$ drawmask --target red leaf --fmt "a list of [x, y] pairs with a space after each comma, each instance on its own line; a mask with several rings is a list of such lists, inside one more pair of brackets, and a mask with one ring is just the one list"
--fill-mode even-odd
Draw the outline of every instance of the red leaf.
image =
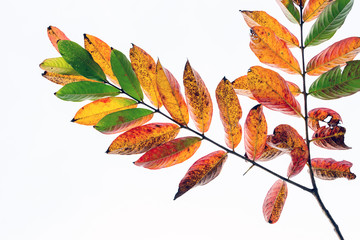
[[204, 185], [208, 183], [217, 177], [220, 173], [223, 165], [227, 158], [227, 152], [222, 151], [216, 151], [209, 154], [201, 158], [194, 163], [187, 172], [183, 179], [180, 182], [178, 191], [175, 196], [174, 200], [181, 196], [185, 193], [192, 188], [200, 185]]
[[344, 142], [344, 135], [346, 131], [345, 127], [336, 126], [332, 128], [323, 126], [316, 130], [313, 135], [312, 140], [314, 143], [316, 145], [323, 148], [333, 150], [344, 150], [351, 149], [351, 147], [348, 147]]
[[347, 178], [348, 180], [352, 180], [356, 178], [356, 175], [350, 172], [350, 168], [354, 165], [350, 162], [344, 160], [339, 162], [338, 162], [331, 158], [315, 158], [311, 160], [311, 163], [312, 167], [315, 177], [325, 180], [333, 180], [337, 178]]
[[276, 223], [279, 219], [285, 203], [287, 196], [288, 192], [287, 185], [285, 181], [278, 179], [273, 185], [268, 192], [264, 201], [263, 206], [263, 214], [266, 221], [271, 224]]
[[316, 108], [309, 111], [308, 116], [309, 116], [308, 121], [309, 126], [312, 130], [316, 131], [320, 126], [319, 121], [324, 121], [326, 118], [331, 117], [330, 121], [327, 122], [327, 123], [329, 127], [333, 127], [338, 125], [341, 120], [342, 122], [341, 116], [336, 112], [335, 111], [328, 108]]
[[56, 27], [52, 26], [49, 26], [47, 30], [48, 36], [52, 44], [56, 49], [59, 52], [58, 48], [57, 43], [59, 40], [70, 40], [61, 30]]

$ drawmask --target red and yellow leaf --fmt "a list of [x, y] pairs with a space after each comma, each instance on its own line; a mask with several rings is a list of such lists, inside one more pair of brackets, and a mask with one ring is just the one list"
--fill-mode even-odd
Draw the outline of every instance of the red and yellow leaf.
[[266, 143], [264, 149], [263, 153], [261, 155], [257, 160], [258, 161], [269, 161], [274, 159], [279, 156], [283, 155], [283, 154], [287, 152], [280, 150], [276, 148], [271, 147], [268, 143]]
[[[251, 91], [251, 89], [248, 82], [247, 75], [245, 75], [235, 79], [232, 83], [233, 87], [236, 93], [236, 94], [246, 96], [252, 99], [256, 100], [252, 94]], [[300, 88], [294, 83], [287, 81], [286, 80], [286, 84], [288, 85], [290, 91], [295, 97], [299, 95], [301, 92]]]
[[49, 72], [46, 71], [41, 75], [45, 78], [54, 83], [61, 85], [65, 85], [73, 82], [86, 81], [94, 82], [98, 82], [98, 81], [86, 78], [80, 75], [67, 75]]
[[309, 2], [305, 8], [304, 11], [303, 15], [303, 19], [305, 22], [309, 22], [317, 18], [322, 12], [325, 8], [327, 6], [333, 2], [335, 1], [333, 0], [309, 0]]
[[133, 44], [133, 46], [130, 50], [130, 58], [132, 67], [136, 75], [145, 94], [150, 101], [156, 108], [160, 108], [162, 105], [161, 99], [158, 90], [156, 82], [156, 66], [155, 62], [151, 56], [146, 52], [144, 50]]
[[310, 128], [315, 131], [320, 128], [320, 126], [319, 121], [323, 121], [322, 122], [329, 117], [331, 117], [331, 118], [327, 123], [329, 127], [333, 127], [338, 125], [342, 120], [340, 115], [336, 112], [335, 111], [328, 108], [316, 108], [309, 111], [308, 116], [308, 123]]
[[151, 123], [149, 124], [133, 128], [122, 134], [117, 137], [111, 144], [108, 149], [106, 153], [113, 154], [119, 154], [123, 155], [138, 154], [143, 153], [164, 143], [174, 139], [180, 131], [180, 127], [178, 125], [170, 123]]
[[59, 53], [58, 45], [57, 47], [57, 42], [60, 40], [69, 40], [69, 39], [61, 30], [56, 27], [52, 26], [49, 26], [47, 29], [48, 36], [52, 44]]
[[225, 78], [222, 79], [218, 85], [216, 89], [216, 97], [219, 109], [221, 120], [224, 127], [225, 133], [225, 141], [227, 146], [232, 149], [236, 148], [240, 142], [242, 137], [242, 129], [239, 121], [242, 116], [242, 110], [237, 96], [233, 88], [231, 83]]
[[334, 159], [330, 158], [312, 158], [311, 163], [315, 178], [316, 177], [325, 180], [333, 180], [339, 178], [347, 178], [348, 180], [352, 180], [356, 178], [356, 175], [350, 171], [350, 167], [351, 168], [353, 164], [350, 162], [344, 160], [342, 161], [335, 161]]
[[123, 110], [137, 107], [137, 102], [133, 100], [127, 98], [119, 97], [108, 97], [106, 98], [102, 98], [92, 102], [84, 106], [80, 109], [78, 111], [75, 115], [72, 121], [79, 124], [92, 126], [97, 124], [102, 118], [111, 113]]
[[207, 132], [210, 126], [212, 118], [213, 110], [213, 106], [210, 94], [207, 89], [205, 84], [199, 74], [193, 69], [187, 60], [186, 64], [183, 77], [183, 82], [185, 89], [185, 94], [186, 100], [188, 105], [191, 118], [193, 119], [196, 127], [201, 133]]
[[249, 84], [252, 94], [259, 103], [270, 109], [284, 113], [290, 115], [301, 116], [301, 109], [300, 105], [290, 91], [288, 86], [285, 81], [279, 74], [274, 71], [258, 66], [252, 66], [248, 72], [247, 76]]
[[301, 172], [306, 164], [309, 156], [309, 151], [307, 145], [304, 140], [301, 136], [295, 129], [290, 126], [286, 124], [281, 124], [275, 128], [273, 135], [269, 139], [268, 144], [272, 147], [280, 149], [278, 150], [290, 151], [290, 155], [292, 160], [288, 168], [288, 172], [287, 174], [288, 178], [295, 176]]
[[288, 73], [293, 74], [301, 74], [300, 66], [298, 62], [291, 52], [287, 46], [285, 42], [278, 38], [273, 31], [269, 28], [260, 26], [256, 26], [251, 29], [251, 35], [250, 48], [262, 63], [266, 64], [272, 67], [278, 68]]
[[274, 18], [268, 14], [264, 11], [241, 11], [242, 14], [247, 24], [250, 28], [252, 28], [256, 26], [260, 26], [267, 27], [273, 31], [274, 31], [275, 35], [281, 39], [281, 40], [285, 41], [288, 47], [295, 47], [299, 46], [299, 42], [297, 38], [284, 26], [281, 24]]
[[166, 69], [162, 67], [160, 61], [158, 61], [156, 67], [157, 76], [156, 80], [157, 86], [161, 100], [164, 106], [174, 120], [183, 125], [187, 125], [189, 121], [189, 115], [186, 103], [181, 93], [179, 84], [175, 78], [171, 73], [171, 72]]
[[306, 69], [307, 74], [313, 76], [317, 76], [330, 70], [338, 65], [342, 66], [346, 65], [346, 62], [353, 60], [360, 51], [360, 37], [350, 37], [335, 43], [330, 46], [312, 58], [308, 63]]
[[287, 185], [285, 181], [278, 179], [273, 185], [268, 192], [265, 198], [263, 205], [263, 214], [266, 222], [270, 223], [271, 224], [276, 223], [279, 219], [285, 203], [287, 197], [288, 191]]
[[221, 151], [216, 151], [209, 154], [201, 158], [194, 163], [189, 169], [184, 177], [181, 181], [179, 185], [178, 191], [175, 196], [174, 200], [181, 196], [188, 191], [193, 188], [200, 185], [204, 185], [208, 183], [214, 179], [220, 174], [222, 167], [225, 162], [227, 158], [227, 152], [219, 150]]
[[263, 112], [262, 105], [258, 104], [250, 110], [248, 115], [245, 121], [244, 128], [244, 137], [245, 151], [248, 158], [252, 160], [257, 160], [262, 154], [264, 150], [266, 144], [267, 138], [267, 123]]
[[119, 83], [112, 70], [110, 61], [111, 51], [111, 47], [107, 44], [98, 38], [94, 36], [88, 34], [84, 34], [84, 44], [85, 48], [91, 55], [94, 61], [101, 67], [104, 72], [110, 79], [115, 85], [119, 86]]
[[323, 148], [333, 150], [344, 150], [351, 149], [351, 147], [348, 147], [344, 142], [344, 137], [346, 130], [344, 127], [336, 126], [332, 128], [323, 126], [323, 127], [318, 128], [314, 133], [312, 139], [315, 145], [316, 145]]
[[157, 147], [152, 149], [147, 152], [140, 158], [134, 163], [135, 165], [150, 169], [157, 169], [169, 167], [183, 162], [193, 156], [193, 155], [197, 150], [200, 146], [201, 142], [201, 138], [195, 137], [181, 137], [183, 138], [178, 138], [165, 143]]

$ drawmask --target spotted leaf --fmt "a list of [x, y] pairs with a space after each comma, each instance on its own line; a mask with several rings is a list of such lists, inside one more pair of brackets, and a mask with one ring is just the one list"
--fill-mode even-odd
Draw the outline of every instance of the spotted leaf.
[[265, 198], [263, 205], [263, 214], [266, 222], [270, 223], [271, 224], [276, 223], [279, 219], [285, 203], [287, 197], [288, 191], [287, 185], [285, 181], [278, 179], [273, 185], [268, 192]]
[[348, 147], [344, 142], [346, 130], [344, 127], [336, 126], [332, 128], [323, 126], [323, 127], [318, 128], [314, 133], [312, 137], [312, 142], [316, 145], [323, 148], [333, 150], [344, 150], [351, 149], [351, 147]]
[[348, 180], [352, 180], [356, 178], [356, 175], [353, 173], [349, 171], [353, 164], [350, 162], [344, 160], [342, 161], [335, 161], [334, 159], [330, 158], [312, 158], [311, 163], [315, 178], [316, 177], [325, 180], [333, 180], [339, 178], [347, 178]]

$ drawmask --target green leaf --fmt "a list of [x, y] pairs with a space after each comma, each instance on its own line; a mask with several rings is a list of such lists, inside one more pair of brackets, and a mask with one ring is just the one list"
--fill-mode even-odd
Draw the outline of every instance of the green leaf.
[[134, 127], [141, 126], [147, 122], [151, 119], [153, 115], [153, 111], [147, 109], [137, 108], [132, 109], [128, 109], [108, 114], [99, 121], [94, 127], [97, 130], [105, 134], [111, 134], [129, 130]]
[[309, 88], [309, 94], [315, 97], [320, 99], [327, 100], [335, 99], [351, 95], [359, 91], [360, 89], [360, 60], [348, 62], [342, 73], [341, 72], [340, 66], [338, 66], [321, 75]]
[[76, 75], [76, 76], [80, 75], [80, 74], [76, 72], [77, 71], [70, 66], [62, 57], [58, 57], [56, 58], [52, 58], [46, 59], [40, 64], [40, 68], [48, 72], [49, 72], [66, 75]]
[[70, 83], [61, 88], [55, 95], [59, 98], [66, 101], [70, 101], [77, 102], [85, 100], [95, 100], [103, 97], [110, 96], [115, 96], [120, 93], [119, 89], [105, 84], [96, 82], [81, 81], [77, 82]]
[[338, 0], [325, 8], [311, 28], [309, 33], [305, 41], [305, 46], [313, 46], [318, 45], [330, 39], [343, 24], [354, 3], [354, 0]]
[[97, 81], [106, 82], [106, 77], [103, 71], [99, 65], [94, 61], [90, 53], [78, 44], [69, 40], [59, 40], [58, 43], [58, 48], [60, 53], [67, 63], [73, 67], [79, 74], [87, 78]]
[[112, 48], [110, 61], [113, 72], [117, 79], [121, 87], [124, 91], [125, 92], [137, 100], [142, 101], [143, 99], [143, 94], [139, 81], [136, 76], [135, 72], [133, 70], [130, 62], [125, 55], [121, 52], [115, 49], [113, 49]]
[[293, 23], [298, 24], [300, 23], [300, 15], [299, 11], [295, 6], [293, 2], [293, 0], [276, 0], [284, 14], [288, 19], [289, 21]]

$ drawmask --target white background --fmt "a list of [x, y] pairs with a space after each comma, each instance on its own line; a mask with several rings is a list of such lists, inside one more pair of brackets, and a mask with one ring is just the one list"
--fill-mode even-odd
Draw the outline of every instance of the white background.
[[[260, 64], [249, 48], [249, 30], [238, 10], [265, 10], [289, 28], [299, 38], [299, 27], [288, 21], [275, 1], [245, 0], [202, 1], [198, 0], [167, 1], [163, 0], [101, 1], [6, 1], [2, 3], [0, 16], [1, 36], [0, 40], [1, 52], [1, 106], [0, 215], [0, 239], [9, 240], [65, 240], [95, 239], [120, 240], [237, 239], [337, 239], [328, 221], [311, 195], [293, 186], [289, 186], [289, 194], [280, 220], [272, 225], [265, 222], [262, 213], [262, 204], [267, 191], [277, 179], [255, 167], [245, 177], [241, 176], [250, 165], [230, 155], [220, 176], [208, 185], [191, 190], [176, 201], [172, 200], [181, 179], [194, 161], [217, 148], [204, 142], [193, 158], [180, 165], [171, 168], [153, 171], [138, 167], [132, 164], [139, 156], [109, 156], [104, 153], [116, 135], [105, 136], [89, 127], [78, 125], [70, 122], [77, 110], [86, 103], [63, 102], [52, 95], [61, 87], [42, 78], [38, 65], [46, 58], [59, 56], [47, 38], [46, 29], [49, 25], [57, 26], [72, 40], [82, 44], [82, 34], [87, 33], [96, 36], [128, 55], [131, 42], [143, 48], [156, 59], [160, 58], [163, 65], [170, 70], [181, 83], [183, 69], [187, 58], [203, 78], [212, 94], [215, 109], [212, 126], [208, 136], [224, 144], [222, 128], [219, 118], [214, 94], [217, 83], [225, 76], [231, 80], [245, 74], [250, 66]], [[359, 217], [360, 211], [359, 179], [351, 181], [340, 179], [333, 181], [316, 180], [323, 200], [339, 225], [346, 239], [360, 239]], [[337, 160], [347, 160], [354, 163], [352, 171], [360, 175], [359, 112], [359, 94], [337, 100], [323, 101], [310, 97], [309, 108], [320, 107], [329, 107], [339, 112], [347, 129], [345, 142], [354, 149], [345, 151], [322, 150], [315, 146], [311, 148], [313, 157], [331, 157]], [[352, 36], [359, 36], [360, 7], [357, 1], [344, 25], [331, 40], [318, 47], [312, 47], [306, 50], [307, 60], [335, 41]], [[268, 121], [269, 133], [280, 123], [288, 123], [295, 127], [303, 134], [303, 120], [265, 109], [265, 113]], [[288, 155], [263, 165], [285, 175], [290, 159]], [[255, 102], [240, 96], [243, 113], [242, 124]], [[310, 180], [306, 169], [293, 180], [310, 187]], [[301, 78], [282, 73], [283, 77], [300, 85]], [[242, 154], [244, 150], [242, 142], [237, 150]], [[316, 78], [308, 78], [308, 87]], [[294, 49], [294, 54], [299, 57], [299, 50]], [[185, 130], [181, 135], [190, 135]], [[161, 117], [155, 121], [165, 121]]]

